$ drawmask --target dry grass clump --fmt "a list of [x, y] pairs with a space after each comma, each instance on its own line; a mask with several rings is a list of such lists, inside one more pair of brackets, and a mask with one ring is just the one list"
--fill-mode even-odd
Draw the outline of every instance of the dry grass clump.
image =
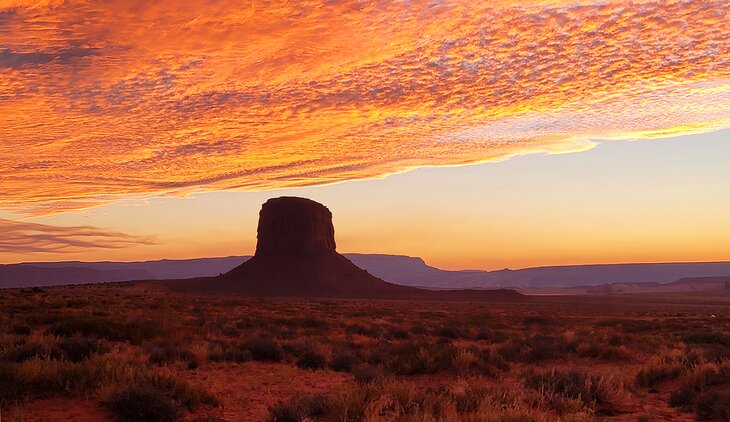
[[680, 408], [685, 411], [694, 412], [700, 420], [730, 420], [730, 360], [720, 364], [712, 363], [705, 363], [697, 366], [687, 376], [680, 387], [670, 395], [669, 401], [672, 406]]
[[106, 400], [105, 405], [119, 422], [174, 422], [182, 420], [186, 409], [192, 411], [196, 410], [202, 406], [219, 406], [218, 400], [204, 389], [194, 387], [168, 376], [153, 376], [134, 383], [115, 392]]
[[600, 415], [614, 415], [620, 412], [621, 400], [624, 394], [623, 384], [613, 379], [590, 374], [579, 370], [573, 370], [561, 371], [553, 369], [545, 372], [529, 372], [525, 377], [525, 386], [540, 392], [547, 401], [550, 407], [562, 414], [586, 411]]
[[419, 388], [414, 383], [401, 381], [382, 381], [356, 385], [348, 389], [328, 395], [299, 395], [287, 401], [280, 402], [269, 409], [269, 422], [292, 421], [414, 421], [538, 421], [543, 419], [539, 414], [540, 409], [536, 409], [539, 399], [522, 395], [515, 395], [504, 389], [491, 390], [484, 387], [466, 382], [449, 387], [441, 386], [434, 388]]

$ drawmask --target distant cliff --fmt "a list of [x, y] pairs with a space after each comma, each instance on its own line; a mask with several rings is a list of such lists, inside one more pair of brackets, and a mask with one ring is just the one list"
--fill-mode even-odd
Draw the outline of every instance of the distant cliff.
[[[618, 264], [571, 266], [541, 267], [513, 270], [484, 271], [476, 270], [446, 271], [427, 265], [421, 258], [397, 255], [369, 254], [343, 254], [346, 258], [375, 276], [397, 284], [438, 288], [495, 288], [502, 287], [533, 288], [570, 288], [582, 286], [598, 286], [619, 283], [625, 284], [640, 283], [669, 283], [683, 278], [716, 277], [730, 276], [730, 262], [703, 263]], [[207, 258], [183, 260], [168, 260], [124, 263], [118, 262], [79, 262], [35, 263], [0, 265], [0, 288], [108, 281], [155, 279], [177, 279], [215, 276], [229, 271], [252, 257], [248, 256], [233, 256], [221, 258]], [[96, 270], [80, 277], [79, 268]], [[40, 271], [33, 268], [52, 268], [56, 271]], [[611, 288], [604, 287], [604, 292], [612, 292]], [[628, 287], [627, 292], [635, 288]]]
[[10, 288], [76, 284], [84, 284], [100, 282], [135, 280], [149, 279], [153, 276], [143, 269], [137, 268], [115, 269], [97, 269], [83, 266], [61, 265], [48, 267], [24, 264], [17, 264], [13, 265], [0, 265], [0, 288]]

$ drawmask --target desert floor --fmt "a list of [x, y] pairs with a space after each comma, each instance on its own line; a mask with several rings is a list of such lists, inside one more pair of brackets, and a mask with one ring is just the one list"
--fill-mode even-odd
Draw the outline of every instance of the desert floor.
[[172, 295], [146, 285], [108, 284], [0, 291], [0, 407], [3, 421], [299, 421], [413, 421], [674, 420], [730, 420], [730, 297], [661, 295], [589, 296], [530, 296], [523, 300], [485, 303], [225, 298]]

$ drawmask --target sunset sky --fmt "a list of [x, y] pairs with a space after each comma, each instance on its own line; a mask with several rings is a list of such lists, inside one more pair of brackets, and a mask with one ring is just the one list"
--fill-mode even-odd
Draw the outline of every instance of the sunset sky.
[[579, 263], [730, 260], [730, 3], [726, 1], [570, 1], [566, 0], [486, 1], [190, 1], [0, 0], [0, 262], [75, 260], [135, 260], [252, 254], [258, 209], [267, 198], [284, 195], [306, 196], [324, 203], [333, 211], [339, 252], [414, 254], [441, 268], [495, 268]]

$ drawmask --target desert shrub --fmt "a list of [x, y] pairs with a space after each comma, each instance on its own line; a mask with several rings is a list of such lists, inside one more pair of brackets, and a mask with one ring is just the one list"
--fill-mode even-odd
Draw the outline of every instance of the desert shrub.
[[564, 342], [560, 338], [544, 335], [537, 335], [530, 338], [525, 344], [525, 348], [521, 354], [521, 360], [531, 363], [553, 359], [560, 356], [566, 352]]
[[700, 394], [696, 399], [695, 408], [695, 414], [699, 420], [717, 420], [730, 421], [730, 391], [724, 391], [720, 392], [716, 391], [709, 391]]
[[619, 346], [614, 346], [607, 344], [600, 344], [597, 340], [593, 339], [588, 341], [577, 344], [575, 351], [578, 356], [582, 357], [586, 357], [599, 359], [612, 362], [625, 361], [629, 361], [633, 359], [632, 355], [623, 345]]
[[389, 336], [394, 339], [399, 340], [405, 340], [409, 338], [410, 337], [410, 333], [406, 330], [401, 328], [391, 328], [389, 332]]
[[618, 333], [612, 333], [608, 338], [607, 343], [612, 346], [620, 346], [624, 345], [625, 341], [625, 336]]
[[351, 371], [359, 362], [358, 358], [352, 351], [340, 349], [333, 352], [331, 361], [330, 362], [330, 368], [334, 370], [334, 371], [343, 372]]
[[278, 362], [283, 359], [284, 355], [283, 349], [279, 343], [271, 339], [263, 337], [258, 338], [244, 343], [245, 349], [249, 351], [253, 360], [260, 361], [265, 361]]
[[217, 416], [213, 415], [203, 415], [205, 416], [200, 416], [194, 419], [193, 418], [193, 422], [225, 422], [225, 420]]
[[555, 322], [554, 320], [546, 316], [540, 315], [531, 315], [533, 316], [528, 316], [524, 318], [523, 323], [526, 324], [532, 324], [545, 326], [554, 324]]
[[458, 350], [453, 346], [449, 344], [427, 344], [408, 343], [396, 346], [392, 349], [385, 366], [391, 372], [398, 375], [405, 375], [428, 374], [448, 369], [452, 367], [452, 362]]
[[71, 396], [92, 391], [105, 379], [105, 367], [98, 362], [78, 364], [66, 361], [32, 359], [18, 363], [0, 363], [0, 406], [48, 395], [56, 395]]
[[361, 364], [354, 367], [351, 371], [353, 375], [355, 382], [359, 384], [365, 384], [373, 382], [383, 377], [383, 372], [379, 367], [371, 365], [365, 364]]
[[220, 329], [221, 334], [228, 337], [239, 337], [241, 333], [241, 332], [237, 327], [225, 326]]
[[452, 364], [460, 376], [465, 376], [480, 372], [483, 363], [477, 351], [466, 349], [459, 349], [456, 353], [453, 359]]
[[709, 332], [699, 332], [686, 335], [683, 340], [687, 344], [702, 344], [717, 345], [730, 346], [730, 336], [721, 333]]
[[49, 350], [47, 346], [36, 342], [28, 342], [19, 344], [10, 349], [6, 357], [9, 361], [18, 363], [37, 358], [43, 358], [49, 354]]
[[524, 355], [528, 349], [526, 344], [524, 340], [516, 338], [513, 338], [501, 344], [495, 349], [496, 353], [500, 355], [504, 360], [513, 362], [521, 360]]
[[158, 326], [150, 321], [136, 321], [124, 323], [115, 321], [107, 318], [85, 315], [78, 315], [76, 316], [69, 316], [53, 324], [48, 330], [50, 334], [63, 337], [70, 337], [77, 334], [86, 337], [104, 338], [111, 341], [126, 341], [132, 344], [137, 345], [144, 341], [155, 337], [160, 334], [160, 330]]
[[76, 298], [71, 299], [67, 300], [64, 306], [68, 308], [77, 309], [83, 308], [89, 305], [89, 301], [84, 299]]
[[298, 357], [303, 354], [307, 350], [308, 350], [307, 346], [304, 342], [300, 341], [296, 341], [292, 342], [288, 342], [281, 345], [283, 350], [285, 354], [290, 355], [288, 356]]
[[410, 329], [410, 334], [415, 335], [423, 335], [427, 333], [427, 332], [426, 328], [422, 325], [413, 325]]
[[118, 421], [123, 422], [174, 422], [182, 420], [183, 412], [182, 408], [170, 398], [160, 389], [152, 385], [142, 384], [136, 384], [125, 389], [111, 396], [106, 405], [111, 412], [115, 415]]
[[354, 325], [349, 325], [345, 327], [345, 332], [348, 334], [355, 334], [378, 338], [382, 335], [382, 331], [379, 326], [371, 325], [366, 326], [359, 324], [352, 324]]
[[704, 360], [710, 362], [721, 363], [725, 361], [730, 360], [730, 346], [726, 346], [721, 344], [703, 344], [697, 348], [701, 350], [701, 355], [703, 356]]
[[632, 361], [634, 358], [633, 354], [623, 345], [617, 346], [613, 346], [609, 345], [599, 349], [598, 357], [599, 359], [611, 362], [628, 361]]
[[621, 329], [624, 333], [641, 333], [651, 331], [656, 331], [656, 325], [650, 321], [627, 319], [611, 318], [597, 321], [595, 325], [598, 327], [609, 327]]
[[99, 341], [99, 340], [87, 338], [72, 337], [62, 339], [55, 345], [51, 354], [53, 358], [65, 359], [74, 362], [80, 362], [88, 358], [93, 354], [104, 354], [109, 350], [105, 343]]
[[506, 341], [509, 337], [505, 332], [498, 330], [479, 330], [475, 338], [479, 340], [488, 341], [494, 343], [498, 343]]
[[509, 363], [504, 358], [504, 357], [495, 350], [491, 349], [482, 349], [479, 353], [482, 364], [480, 367], [482, 373], [486, 375], [495, 377], [498, 376], [499, 371], [509, 371], [510, 367]]
[[[414, 383], [404, 382], [383, 381], [356, 385], [332, 393], [321, 401], [317, 400], [315, 408], [320, 416], [311, 418], [306, 420], [359, 421], [449, 421], [453, 420], [476, 421], [532, 421], [537, 419], [524, 413], [512, 412], [508, 409], [516, 403], [496, 403], [500, 399], [484, 388], [468, 385], [452, 390], [446, 387], [420, 389]], [[287, 420], [302, 421], [308, 407], [300, 405], [297, 399], [287, 406], [270, 409], [270, 421]]]
[[727, 420], [730, 416], [730, 407], [726, 405], [730, 402], [730, 362], [721, 364], [705, 364], [697, 367], [687, 378], [677, 391], [671, 393], [669, 399], [669, 405], [687, 411], [694, 411], [699, 419], [722, 419]]
[[0, 408], [7, 406], [24, 398], [24, 392], [21, 384], [18, 379], [18, 375], [16, 370], [16, 366], [5, 362], [0, 362]]
[[696, 397], [698, 393], [694, 387], [690, 384], [682, 384], [678, 390], [672, 392], [669, 397], [669, 402], [670, 406], [680, 408], [687, 410], [692, 403]]
[[303, 328], [325, 330], [329, 327], [329, 323], [325, 320], [313, 317], [303, 317], [292, 321]]
[[260, 326], [261, 321], [256, 318], [252, 317], [244, 317], [235, 323], [236, 328], [241, 329], [241, 330], [255, 328]]
[[17, 324], [13, 326], [12, 332], [17, 335], [20, 335], [25, 336], [30, 335], [31, 331], [31, 329], [28, 325], [22, 324]]
[[576, 370], [562, 371], [553, 370], [545, 372], [528, 374], [525, 378], [525, 385], [542, 393], [553, 408], [559, 412], [564, 413], [569, 410], [577, 401], [580, 406], [594, 410], [597, 414], [606, 415], [612, 415], [618, 413], [617, 400], [622, 387], [614, 384], [604, 378]]
[[311, 395], [307, 396], [297, 396], [288, 401], [277, 403], [269, 408], [269, 421], [274, 422], [299, 422], [321, 417], [326, 414], [327, 406], [327, 400], [326, 396], [320, 395]]
[[248, 349], [246, 343], [239, 343], [235, 344], [220, 342], [214, 342], [208, 344], [208, 352], [207, 356], [210, 361], [230, 361], [239, 363], [246, 362], [253, 360], [253, 357], [251, 353]]
[[440, 337], [451, 339], [457, 339], [462, 337], [462, 332], [458, 327], [450, 326], [443, 326], [434, 330], [434, 335]]
[[677, 364], [660, 364], [656, 365], [650, 366], [641, 369], [636, 376], [636, 382], [640, 387], [651, 388], [664, 381], [675, 379], [681, 375], [683, 368]]
[[469, 386], [459, 391], [444, 389], [442, 393], [443, 395], [447, 395], [453, 403], [458, 413], [466, 413], [477, 412], [480, 408], [485, 398], [489, 393], [487, 389], [483, 387], [474, 388], [474, 387]]
[[185, 382], [169, 376], [163, 376], [161, 377], [154, 377], [150, 378], [152, 384], [156, 387], [163, 391], [176, 403], [192, 411], [197, 409], [202, 406], [218, 406], [219, 402], [216, 397], [202, 387], [192, 386]]
[[380, 365], [384, 364], [389, 359], [391, 352], [393, 348], [392, 344], [387, 342], [379, 342], [376, 346], [368, 348], [364, 352], [364, 359], [367, 363]]
[[179, 361], [192, 362], [195, 358], [188, 346], [180, 343], [176, 343], [169, 341], [164, 341], [153, 345], [149, 349], [150, 355], [148, 359], [150, 363], [159, 365]]
[[327, 363], [326, 357], [321, 353], [315, 350], [310, 349], [301, 354], [297, 360], [296, 364], [299, 368], [308, 369], [320, 369], [325, 367]]

